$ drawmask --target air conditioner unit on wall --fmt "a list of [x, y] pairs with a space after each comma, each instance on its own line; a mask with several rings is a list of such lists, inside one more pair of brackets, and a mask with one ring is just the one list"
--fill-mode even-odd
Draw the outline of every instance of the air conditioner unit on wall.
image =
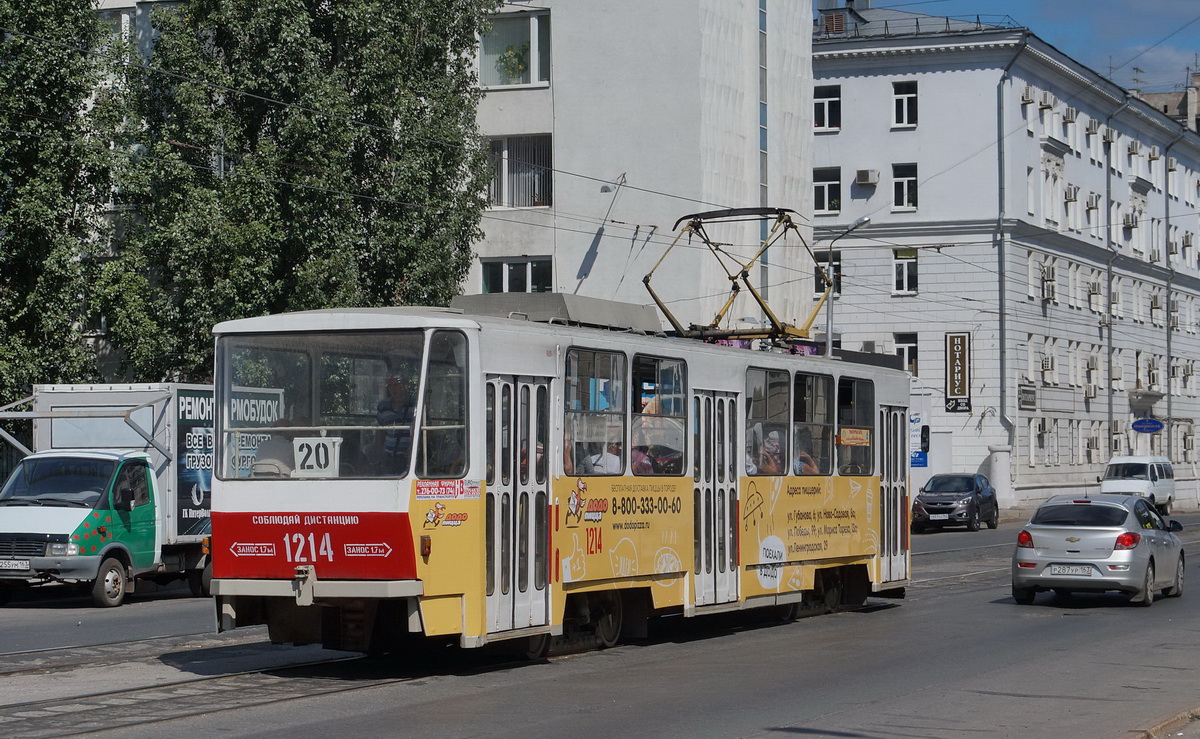
[[1187, 248], [1191, 248], [1193, 245], [1194, 237], [1191, 232], [1185, 232], [1182, 238], [1182, 243], [1183, 247]]
[[1100, 128], [1100, 123], [1098, 119], [1089, 119], [1086, 125], [1086, 133], [1090, 135], [1094, 135], [1098, 133]]
[[1044, 435], [1049, 433], [1049, 421], [1045, 418], [1038, 418], [1036, 422], [1036, 433], [1039, 435]]
[[1055, 365], [1055, 360], [1054, 356], [1050, 355], [1042, 358], [1041, 363], [1041, 367], [1043, 371], [1050, 371], [1054, 369]]
[[1120, 419], [1114, 419], [1112, 423], [1112, 433], [1115, 435], [1124, 433], [1124, 420]]
[[1163, 302], [1161, 294], [1153, 294], [1150, 298], [1150, 306], [1152, 310], [1160, 310], [1163, 306]]
[[1168, 254], [1175, 255], [1179, 254], [1179, 245], [1177, 241], [1168, 241]]
[[1188, 435], [1183, 437], [1183, 443], [1184, 449], [1189, 451], [1194, 450], [1195, 446], [1195, 435]]
[[1090, 210], [1096, 210], [1100, 208], [1101, 196], [1097, 193], [1089, 193], [1087, 200], [1087, 208]]
[[1149, 261], [1154, 262], [1158, 262], [1162, 260], [1162, 256], [1161, 251], [1158, 247], [1152, 247], [1149, 252]]
[[1089, 281], [1087, 284], [1087, 290], [1089, 295], [1098, 295], [1102, 294], [1102, 284], [1098, 281]]
[[1078, 109], [1071, 106], [1065, 108], [1063, 117], [1065, 121], [1070, 122], [1075, 122], [1078, 117]]
[[1138, 228], [1139, 220], [1138, 214], [1130, 212], [1123, 214], [1123, 226], [1129, 229]]
[[860, 169], [856, 171], [855, 184], [862, 185], [876, 185], [879, 181], [879, 171], [874, 169]]
[[1103, 141], [1106, 143], [1112, 143], [1116, 141], [1116, 134], [1111, 127], [1105, 127], [1103, 131]]
[[1042, 299], [1049, 301], [1056, 300], [1057, 296], [1057, 283], [1050, 281], [1044, 281], [1042, 284]]
[[1057, 98], [1051, 91], [1043, 91], [1039, 99], [1039, 107], [1044, 108], [1053, 108], [1057, 103]]
[[1024, 104], [1032, 103], [1034, 99], [1034, 90], [1033, 86], [1028, 84], [1023, 86], [1021, 98], [1021, 102]]
[[1157, 160], [1161, 158], [1161, 152], [1159, 146], [1150, 146], [1148, 152], [1148, 160]]
[[1087, 358], [1087, 370], [1099, 370], [1099, 358], [1094, 355], [1089, 355]]
[[1098, 386], [1094, 384], [1088, 384], [1084, 385], [1084, 397], [1088, 399], [1092, 399], [1097, 397], [1098, 391]]
[[1139, 155], [1141, 152], [1141, 142], [1135, 139], [1131, 139], [1129, 143], [1128, 148], [1128, 153], [1134, 155]]
[[1075, 185], [1067, 185], [1064, 192], [1066, 202], [1074, 202], [1078, 200], [1079, 187]]
[[1176, 171], [1178, 168], [1178, 163], [1176, 157], [1167, 157], [1167, 171]]
[[1100, 442], [1099, 437], [1095, 436], [1089, 436], [1086, 440], [1086, 448], [1089, 450], [1098, 450], [1100, 447]]

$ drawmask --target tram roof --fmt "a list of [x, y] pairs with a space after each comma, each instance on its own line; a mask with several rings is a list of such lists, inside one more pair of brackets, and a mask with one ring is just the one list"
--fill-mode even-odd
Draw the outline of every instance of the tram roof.
[[317, 331], [446, 327], [453, 328], [477, 328], [479, 323], [458, 309], [434, 307], [412, 307], [398, 306], [374, 308], [339, 308], [292, 312], [225, 321], [217, 324], [213, 329], [214, 334]]

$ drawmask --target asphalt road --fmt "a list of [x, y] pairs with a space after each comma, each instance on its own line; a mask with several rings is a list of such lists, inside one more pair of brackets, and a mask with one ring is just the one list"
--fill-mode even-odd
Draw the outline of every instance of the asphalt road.
[[[450, 737], [619, 736], [1022, 737], [1082, 738], [1133, 736], [1200, 703], [1199, 578], [1190, 573], [1184, 598], [1161, 600], [1149, 609], [1129, 605], [1118, 595], [1082, 595], [1063, 601], [1044, 594], [1032, 607], [1016, 606], [1008, 595], [1008, 561], [1019, 524], [1006, 522], [998, 531], [932, 533], [915, 537], [913, 585], [904, 601], [870, 600], [866, 609], [782, 623], [744, 614], [658, 622], [650, 640], [608, 650], [559, 655], [535, 664], [480, 650], [433, 654], [401, 661], [351, 659], [287, 670], [284, 663], [344, 657], [319, 650], [269, 646], [255, 630], [228, 635], [181, 636], [109, 647], [15, 656], [0, 665], [0, 733], [12, 736], [54, 736], [93, 729], [100, 736], [333, 737], [410, 736]], [[5, 642], [77, 644], [122, 633], [131, 638], [174, 630], [187, 634], [189, 619], [211, 619], [211, 603], [168, 594], [100, 612], [86, 604], [24, 602], [0, 611]], [[1179, 516], [1193, 552], [1200, 551], [1200, 516]]]

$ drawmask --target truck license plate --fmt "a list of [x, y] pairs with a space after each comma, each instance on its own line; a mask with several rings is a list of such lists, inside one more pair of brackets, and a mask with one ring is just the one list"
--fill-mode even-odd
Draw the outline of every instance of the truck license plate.
[[30, 564], [29, 560], [0, 559], [0, 570], [27, 570], [30, 568]]
[[1085, 565], [1051, 565], [1051, 575], [1091, 576], [1092, 572], [1092, 567]]

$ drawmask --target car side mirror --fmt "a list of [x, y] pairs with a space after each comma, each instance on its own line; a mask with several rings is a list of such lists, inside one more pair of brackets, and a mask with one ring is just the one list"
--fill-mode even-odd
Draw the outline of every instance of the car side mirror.
[[1177, 532], [1182, 531], [1184, 527], [1179, 521], [1175, 520], [1170, 520], [1168, 525], [1169, 531], [1173, 532]]
[[114, 509], [121, 511], [131, 511], [133, 500], [133, 489], [130, 487], [120, 487], [117, 491], [114, 501]]

